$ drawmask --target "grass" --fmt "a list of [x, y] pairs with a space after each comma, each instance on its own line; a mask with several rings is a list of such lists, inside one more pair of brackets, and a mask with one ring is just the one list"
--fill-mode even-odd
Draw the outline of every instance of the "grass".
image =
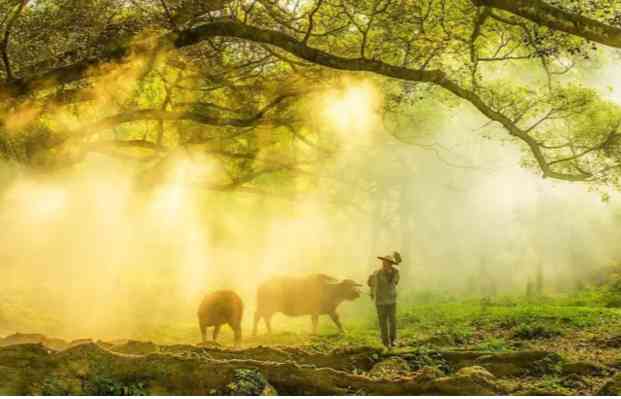
[[[446, 342], [450, 346], [461, 346], [481, 338], [477, 345], [488, 350], [501, 350], [508, 346], [506, 339], [495, 335], [510, 334], [519, 339], [541, 339], [552, 338], [563, 335], [566, 331], [617, 327], [621, 326], [621, 309], [598, 306], [577, 306], [567, 305], [560, 301], [542, 299], [537, 302], [527, 301], [517, 298], [511, 301], [505, 300], [483, 306], [475, 300], [434, 304], [400, 304], [398, 314], [400, 341], [416, 345], [434, 338], [441, 344]], [[329, 341], [334, 345], [379, 345], [375, 316], [371, 310], [348, 311], [342, 319], [348, 331], [343, 335], [337, 335], [336, 330], [327, 319], [320, 322], [319, 336], [311, 336], [307, 334], [309, 322], [305, 318], [289, 322], [284, 318], [279, 318], [275, 324], [275, 329], [292, 331], [293, 336], [288, 337], [287, 341], [298, 340], [302, 343], [307, 342]]]
[[[501, 350], [509, 346], [508, 339], [543, 339], [556, 337], [575, 330], [594, 329], [613, 329], [621, 326], [621, 309], [606, 307], [597, 295], [591, 293], [580, 296], [568, 297], [541, 298], [535, 301], [517, 297], [504, 297], [484, 302], [477, 299], [459, 300], [443, 298], [435, 303], [428, 297], [423, 304], [414, 302], [415, 297], [405, 298], [398, 304], [399, 339], [404, 343], [413, 346], [427, 345], [436, 346], [469, 346], [489, 350]], [[274, 335], [267, 335], [261, 324], [261, 332], [258, 337], [250, 337], [252, 312], [248, 312], [244, 324], [244, 342], [248, 345], [296, 344], [312, 345], [321, 347], [355, 345], [379, 346], [378, 329], [374, 307], [368, 298], [362, 298], [356, 302], [343, 304], [340, 309], [342, 321], [346, 329], [345, 335], [339, 333], [327, 316], [320, 317], [319, 335], [310, 335], [310, 317], [288, 318], [278, 314], [273, 321]], [[127, 327], [127, 336], [114, 337], [99, 335], [94, 339], [127, 338], [152, 341], [165, 344], [180, 343], [198, 343], [199, 334], [194, 317], [173, 319], [169, 321], [151, 320], [147, 313]], [[9, 307], [0, 308], [4, 319], [11, 321], [0, 333], [7, 334], [15, 332], [39, 332], [50, 336], [63, 335], [58, 322], [50, 314], [40, 315], [27, 308], [11, 303]], [[225, 326], [221, 333], [224, 344], [232, 343], [232, 333]]]

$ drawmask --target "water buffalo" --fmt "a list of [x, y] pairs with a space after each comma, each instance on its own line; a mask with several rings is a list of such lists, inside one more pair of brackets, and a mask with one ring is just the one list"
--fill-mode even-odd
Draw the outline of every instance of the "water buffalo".
[[209, 327], [214, 327], [213, 334], [213, 340], [216, 341], [222, 324], [227, 324], [233, 329], [235, 338], [235, 346], [239, 345], [241, 338], [241, 322], [243, 314], [243, 303], [241, 299], [235, 292], [228, 290], [222, 290], [211, 293], [205, 296], [199, 307], [197, 314], [203, 343], [206, 343], [206, 329]]
[[271, 333], [271, 318], [274, 314], [279, 312], [289, 316], [298, 316], [311, 315], [313, 334], [317, 331], [318, 316], [327, 313], [342, 333], [343, 330], [336, 309], [340, 303], [346, 300], [354, 300], [360, 297], [360, 289], [361, 285], [352, 280], [347, 279], [340, 282], [332, 277], [322, 274], [313, 274], [302, 278], [284, 277], [273, 278], [259, 286], [257, 293], [257, 308], [254, 320], [253, 335], [257, 334], [259, 320], [263, 318], [269, 333]]

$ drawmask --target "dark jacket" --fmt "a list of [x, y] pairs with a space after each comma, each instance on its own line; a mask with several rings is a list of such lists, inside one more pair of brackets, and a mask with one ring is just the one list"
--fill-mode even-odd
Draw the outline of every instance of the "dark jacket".
[[379, 269], [369, 276], [367, 283], [371, 290], [371, 294], [377, 305], [382, 305], [395, 304], [396, 302], [397, 294], [396, 287], [399, 281], [399, 269], [394, 266], [387, 270], [383, 268]]

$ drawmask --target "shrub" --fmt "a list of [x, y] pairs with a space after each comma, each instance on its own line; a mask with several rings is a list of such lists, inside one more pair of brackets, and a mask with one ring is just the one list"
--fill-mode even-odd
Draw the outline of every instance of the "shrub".
[[562, 332], [557, 327], [544, 324], [521, 324], [514, 328], [512, 336], [514, 338], [527, 340], [540, 339], [553, 338], [562, 335]]

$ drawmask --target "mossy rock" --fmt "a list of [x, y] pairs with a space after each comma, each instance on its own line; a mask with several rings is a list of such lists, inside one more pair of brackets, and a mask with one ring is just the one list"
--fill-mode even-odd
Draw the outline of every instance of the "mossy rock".
[[575, 374], [570, 374], [563, 377], [559, 383], [562, 387], [576, 390], [581, 389], [585, 389], [591, 385], [583, 376]]
[[69, 343], [63, 340], [58, 338], [48, 337], [44, 335], [40, 334], [22, 333], [16, 333], [0, 339], [0, 347], [13, 345], [28, 344], [41, 344], [51, 349], [58, 350], [62, 350], [66, 349], [69, 345]]
[[376, 378], [394, 378], [398, 376], [408, 374], [412, 371], [407, 361], [402, 358], [398, 357], [392, 357], [377, 363], [373, 366], [369, 373], [370, 376]]
[[483, 367], [488, 370], [493, 370], [495, 376], [499, 377], [520, 376], [530, 375], [539, 376], [547, 374], [558, 374], [561, 368], [562, 358], [555, 353], [542, 351], [522, 351], [498, 352], [457, 351], [440, 352], [450, 366], [454, 369], [477, 365]]
[[577, 362], [572, 362], [563, 364], [562, 369], [562, 375], [569, 375], [573, 374], [583, 376], [605, 376], [609, 374], [609, 370], [604, 366], [597, 363], [585, 361], [581, 361]]
[[228, 394], [235, 396], [271, 396], [278, 395], [276, 390], [257, 369], [241, 369], [234, 370], [232, 381], [227, 385], [226, 390]]
[[492, 373], [482, 367], [476, 366], [459, 369], [453, 376], [444, 377], [435, 379], [430, 385], [429, 393], [433, 394], [448, 395], [498, 395], [507, 393], [507, 389], [495, 379]]
[[621, 373], [617, 374], [611, 379], [604, 384], [597, 394], [604, 396], [621, 396]]
[[415, 374], [417, 379], [421, 381], [432, 381], [438, 378], [441, 378], [446, 376], [444, 372], [438, 368], [429, 366], [425, 366], [418, 370], [417, 370]]

